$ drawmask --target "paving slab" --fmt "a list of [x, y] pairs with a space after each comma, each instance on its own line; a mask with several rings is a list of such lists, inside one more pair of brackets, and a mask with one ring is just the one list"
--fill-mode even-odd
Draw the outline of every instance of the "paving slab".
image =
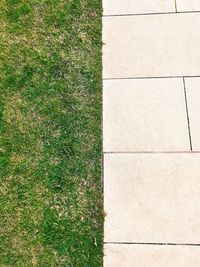
[[164, 0], [150, 0], [152, 1], [146, 0], [142, 0], [144, 1], [138, 0], [103, 0], [103, 10], [104, 10], [103, 14], [106, 15], [110, 15], [131, 14], [158, 13], [171, 12], [175, 12], [175, 0], [168, 0], [162, 1]]
[[199, 32], [200, 18], [200, 13], [173, 13], [175, 14], [155, 15], [126, 16], [104, 17], [103, 21], [103, 78], [123, 78], [138, 77], [195, 76], [200, 76], [200, 36]]
[[190, 147], [188, 127], [183, 81], [182, 77], [170, 79], [166, 78], [162, 79], [156, 79], [105, 80], [103, 86], [103, 112], [104, 152], [111, 152], [160, 151], [189, 151]]
[[142, 245], [119, 245], [116, 244], [112, 245], [105, 245], [105, 250], [104, 267], [165, 267], [199, 267], [200, 259], [200, 247], [186, 246], [164, 246]]
[[177, 7], [177, 11], [181, 12], [188, 11], [200, 11], [200, 1], [198, 0], [176, 0]]
[[192, 142], [193, 150], [196, 151], [200, 151], [200, 77], [196, 77], [198, 78], [185, 78], [185, 83], [187, 96], [188, 108], [189, 119], [190, 123], [190, 127]]
[[200, 153], [137, 153], [135, 154], [106, 154], [104, 157], [104, 201], [106, 217], [105, 218], [105, 242], [120, 242], [143, 243], [172, 243], [177, 244], [181, 243], [192, 244], [200, 244], [200, 171]]

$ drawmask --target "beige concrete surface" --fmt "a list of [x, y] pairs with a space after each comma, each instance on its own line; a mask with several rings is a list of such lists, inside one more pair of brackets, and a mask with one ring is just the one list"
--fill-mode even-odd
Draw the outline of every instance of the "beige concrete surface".
[[105, 221], [105, 242], [161, 243], [179, 243], [196, 244], [200, 243], [200, 154], [190, 153], [143, 153], [138, 153], [134, 154], [108, 154], [104, 155], [104, 209], [106, 214]]
[[164, 0], [166, 1], [160, 0], [142, 0], [144, 1], [138, 0], [103, 0], [103, 10], [104, 10], [103, 14], [105, 15], [109, 15], [130, 14], [135, 14], [154, 13], [175, 12], [175, 1], [173, 0]]
[[200, 247], [186, 246], [164, 246], [142, 245], [124, 245], [110, 244], [105, 246], [105, 250], [104, 267], [199, 267], [200, 259]]
[[103, 19], [103, 78], [119, 78], [142, 77], [191, 76], [200, 75], [200, 36], [199, 32], [200, 18], [200, 13], [185, 14], [167, 14], [163, 15], [137, 16], [105, 17]]
[[188, 128], [183, 81], [183, 78], [174, 78], [172, 79], [150, 79], [116, 80], [105, 80], [103, 86], [103, 98], [104, 104], [103, 106], [104, 152], [112, 152], [157, 151], [190, 151], [190, 146]]
[[104, 174], [104, 207], [105, 213], [104, 234], [105, 248], [104, 267], [195, 267], [200, 266], [200, 97], [200, 0], [154, 0], [148, 1], [130, 0], [103, 0], [104, 11], [103, 24], [103, 142], [104, 158], [103, 162]]
[[177, 5], [177, 9], [179, 12], [194, 11], [200, 11], [200, 1], [198, 0], [176, 0]]

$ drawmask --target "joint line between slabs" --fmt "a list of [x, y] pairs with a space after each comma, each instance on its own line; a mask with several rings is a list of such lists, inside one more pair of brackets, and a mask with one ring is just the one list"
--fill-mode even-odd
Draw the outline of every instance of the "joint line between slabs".
[[190, 126], [189, 113], [188, 106], [187, 95], [186, 86], [185, 79], [183, 76], [183, 79], [184, 92], [185, 100], [186, 111], [187, 117], [188, 126], [189, 138], [191, 152], [193, 149], [192, 144], [191, 131]]
[[124, 77], [119, 78], [121, 77], [117, 78], [105, 78], [101, 79], [104, 81], [115, 80], [127, 80], [142, 79], [168, 79], [183, 78], [183, 77], [186, 78], [199, 78], [200, 76], [200, 75], [196, 75], [192, 76], [156, 76], [148, 77], [150, 76], [146, 77], [145, 76], [143, 77], [128, 77], [124, 78]]
[[104, 242], [105, 246], [106, 244], [117, 245], [144, 245], [155, 246], [153, 245], [158, 246], [198, 246], [199, 248], [200, 244], [196, 243], [198, 244], [182, 243], [149, 243], [133, 242]]
[[134, 13], [122, 14], [111, 14], [101, 16], [104, 18], [109, 17], [118, 17], [133, 16], [146, 16], [150, 15], [148, 16], [155, 15], [163, 15], [172, 14], [176, 14], [176, 12], [172, 11], [170, 12], [163, 12], [155, 13], [157, 12], [153, 13], [140, 13], [142, 14], [138, 13]]
[[178, 13], [177, 8], [177, 2], [178, 1], [174, 0], [175, 2], [175, 9], [176, 13]]
[[168, 12], [152, 13], [135, 13], [119, 14], [109, 14], [101, 16], [104, 18], [109, 17], [116, 17], [133, 16], [146, 16], [150, 15], [148, 16], [155, 15], [166, 15], [183, 14], [187, 14], [200, 13], [200, 11], [178, 11], [177, 8], [177, 4], [176, 0], [175, 1], [175, 11]]
[[112, 154], [200, 154], [200, 151], [194, 151], [188, 150], [190, 151], [118, 151], [114, 152], [112, 151], [108, 152], [108, 151], [106, 152], [102, 152], [105, 154], [103, 155]]

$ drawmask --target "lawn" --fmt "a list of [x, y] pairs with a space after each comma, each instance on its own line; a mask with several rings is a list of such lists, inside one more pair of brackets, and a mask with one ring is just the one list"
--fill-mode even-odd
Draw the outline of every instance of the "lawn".
[[97, 267], [102, 266], [102, 226], [103, 222], [102, 199], [101, 170], [101, 107], [102, 95], [101, 72], [101, 0], [1, 0], [0, 7], [0, 146], [0, 267], [10, 266], [21, 267], [27, 266], [52, 267]]

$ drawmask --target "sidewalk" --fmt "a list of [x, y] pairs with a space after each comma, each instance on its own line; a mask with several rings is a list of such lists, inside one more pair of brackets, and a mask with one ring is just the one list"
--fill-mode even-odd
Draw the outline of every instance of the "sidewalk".
[[199, 30], [200, 22], [200, 1], [194, 0], [132, 0], [104, 0], [103, 33], [103, 103], [104, 167], [104, 204], [106, 216], [104, 229], [105, 235], [104, 239], [105, 245], [104, 267], [199, 267], [200, 259], [200, 34]]

